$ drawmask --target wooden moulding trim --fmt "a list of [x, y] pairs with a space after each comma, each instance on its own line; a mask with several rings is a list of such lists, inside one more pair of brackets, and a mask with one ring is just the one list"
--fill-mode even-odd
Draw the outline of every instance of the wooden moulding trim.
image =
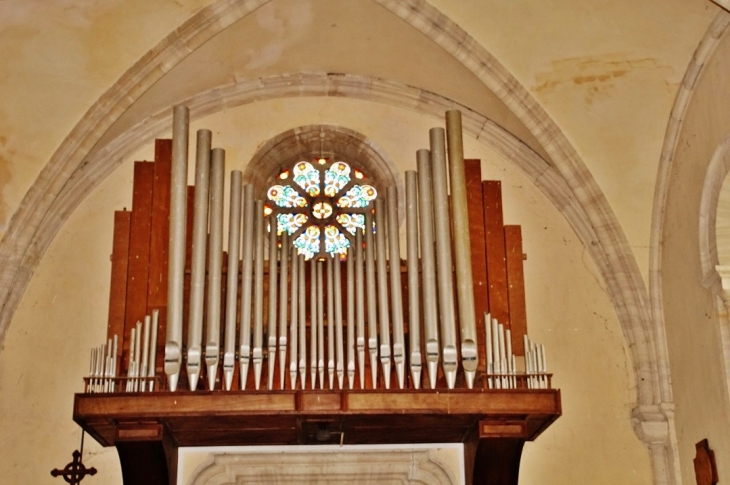
[[143, 441], [161, 441], [163, 437], [163, 428], [161, 424], [154, 422], [148, 423], [120, 423], [116, 428], [114, 441], [117, 442], [130, 441], [134, 442]]
[[507, 437], [518, 438], [528, 438], [527, 434], [526, 423], [523, 421], [504, 421], [480, 420], [478, 429], [479, 433], [479, 438], [503, 438]]
[[75, 395], [74, 419], [78, 422], [107, 417], [122, 419], [135, 417], [148, 418], [190, 417], [212, 415], [216, 416], [290, 414], [312, 415], [317, 414], [444, 414], [448, 415], [471, 414], [523, 415], [528, 414], [560, 414], [560, 394], [558, 390], [465, 391], [431, 392], [391, 391], [382, 392], [370, 391], [240, 391], [236, 392], [154, 393], [146, 395]]

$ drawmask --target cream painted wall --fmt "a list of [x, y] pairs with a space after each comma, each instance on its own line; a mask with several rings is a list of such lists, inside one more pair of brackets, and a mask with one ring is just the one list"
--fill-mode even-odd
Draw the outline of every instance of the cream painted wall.
[[[635, 403], [633, 378], [619, 323], [589, 257], [563, 218], [522, 174], [477, 141], [469, 137], [465, 141], [466, 155], [483, 159], [483, 177], [502, 180], [506, 223], [522, 224], [525, 243], [528, 320], [531, 336], [547, 346], [549, 365], [562, 392], [564, 414], [534, 443], [525, 446], [521, 484], [646, 484], [652, 482], [648, 453], [633, 434], [628, 416]], [[0, 476], [9, 477], [9, 483], [58, 483], [47, 472], [70, 461], [70, 452], [78, 445], [79, 431], [71, 419], [73, 393], [81, 390], [81, 378], [87, 371], [89, 349], [104, 339], [108, 297], [109, 261], [113, 211], [130, 206], [132, 160], [128, 160], [99, 186], [73, 214], [44, 257], [8, 333], [0, 359], [0, 444], [4, 457], [0, 464]], [[390, 155], [401, 170], [415, 167], [415, 150], [427, 145], [428, 129], [443, 123], [414, 113], [362, 101], [331, 98], [264, 101], [220, 113], [194, 123], [192, 130], [205, 126], [213, 131], [214, 145], [227, 148], [227, 169], [242, 168], [262, 141], [298, 125], [317, 123], [339, 124], [362, 133], [374, 140]], [[118, 483], [120, 478], [114, 450], [101, 450], [89, 438], [83, 461], [98, 468], [99, 473], [83, 482], [88, 485]], [[151, 158], [152, 149], [150, 145], [134, 158]], [[32, 356], [43, 356], [44, 362], [34, 362]]]
[[430, 0], [432, 4], [442, 11], [484, 46], [525, 86], [562, 130], [578, 152], [607, 198], [624, 231], [644, 277], [647, 282], [650, 228], [656, 173], [669, 116], [678, 88], [694, 50], [719, 8], [707, 0], [665, 0], [585, 2], [577, 0], [558, 0], [542, 3], [539, 9], [533, 0], [518, 0], [509, 2], [470, 0], [458, 2], [447, 0]]
[[[653, 187], [666, 120], [680, 80], [695, 46], [718, 8], [706, 0], [662, 0], [606, 2], [587, 4], [578, 0], [563, 0], [549, 3], [526, 0], [511, 2], [470, 0], [462, 2], [435, 0], [430, 2], [457, 23], [498, 58], [545, 107], [583, 157], [614, 208], [645, 274]], [[6, 0], [0, 4], [0, 50], [4, 64], [0, 77], [0, 194], [0, 237], [22, 198], [41, 169], [81, 116], [132, 64], [195, 11], [209, 2], [202, 0], [171, 2], [65, 0], [56, 2]]]
[[142, 0], [62, 0], [50, 2], [39, 0], [5, 0], [0, 3], [0, 58], [2, 62], [0, 73], [0, 187], [0, 238], [5, 233], [9, 220], [37, 175], [63, 140], [94, 102], [132, 65], [166, 35], [206, 3], [206, 0], [182, 0], [174, 2], [150, 2]]
[[702, 286], [699, 243], [699, 206], [706, 170], [715, 150], [730, 131], [730, 98], [727, 93], [727, 73], [730, 69], [730, 37], [726, 32], [697, 83], [684, 119], [672, 168], [665, 216], [661, 270], [665, 318], [676, 409], [676, 428], [679, 445], [682, 476], [686, 483], [695, 483], [692, 459], [695, 454], [695, 443], [707, 437], [718, 461], [718, 471], [721, 481], [730, 477], [730, 408], [725, 386], [720, 342], [717, 301], [710, 290]]

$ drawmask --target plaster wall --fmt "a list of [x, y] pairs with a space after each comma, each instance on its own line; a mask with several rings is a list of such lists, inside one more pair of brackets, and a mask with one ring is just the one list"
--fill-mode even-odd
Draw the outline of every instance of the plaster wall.
[[686, 484], [695, 481], [692, 460], [695, 454], [695, 443], [707, 437], [718, 461], [719, 477], [730, 477], [730, 409], [724, 381], [718, 309], [718, 302], [710, 289], [703, 287], [699, 243], [700, 203], [705, 175], [713, 153], [730, 131], [730, 99], [727, 94], [727, 73], [730, 68], [730, 36], [725, 34], [696, 84], [693, 95], [685, 115], [673, 162], [666, 206], [661, 267], [664, 313], [676, 410], [676, 430], [678, 439], [682, 477]]
[[[505, 222], [523, 225], [528, 319], [531, 337], [547, 346], [549, 369], [555, 373], [554, 385], [562, 390], [563, 414], [537, 441], [526, 445], [523, 455], [521, 484], [646, 484], [652, 481], [648, 452], [632, 432], [629, 417], [636, 398], [631, 365], [617, 318], [592, 262], [564, 218], [520, 172], [472, 137], [465, 138], [466, 156], [483, 159], [483, 178], [503, 180]], [[109, 259], [113, 212], [131, 204], [131, 158], [104, 180], [72, 214], [42, 260], [24, 296], [0, 354], [0, 444], [4, 457], [0, 464], [0, 476], [7, 477], [9, 483], [56, 483], [47, 471], [70, 461], [70, 452], [78, 446], [80, 432], [71, 419], [73, 393], [82, 390], [81, 378], [88, 370], [88, 351], [105, 338], [109, 283]], [[428, 129], [441, 123], [422, 115], [365, 101], [331, 98], [307, 98], [259, 102], [219, 113], [193, 123], [190, 131], [203, 127], [212, 129], [214, 144], [227, 149], [227, 170], [242, 169], [260, 144], [276, 134], [300, 125], [326, 123], [341, 125], [367, 135], [391, 157], [400, 171], [415, 168], [415, 151], [428, 145]], [[98, 447], [90, 438], [85, 444], [84, 463], [98, 468], [98, 474], [83, 483], [109, 484], [121, 482], [115, 451]], [[152, 145], [139, 152], [133, 159], [152, 159]]]
[[53, 153], [88, 109], [124, 72], [167, 34], [205, 4], [206, 0], [184, 0], [176, 2], [150, 2], [134, 0], [62, 0], [51, 2], [39, 0], [8, 0], [0, 3], [0, 57], [4, 66], [0, 73], [0, 199], [0, 238], [5, 232], [9, 221], [27, 191]]
[[[650, 0], [638, 3], [628, 0], [587, 5], [579, 0], [562, 0], [552, 3], [481, 1], [454, 2], [435, 0], [430, 2], [463, 28], [500, 60], [549, 112], [583, 157], [617, 214], [645, 275], [650, 221], [651, 196], [666, 120], [679, 82], [695, 46], [718, 8], [706, 0]], [[81, 116], [135, 61], [198, 9], [209, 3], [204, 0], [169, 2], [64, 0], [52, 3], [22, 0], [5, 0], [0, 7], [0, 49], [4, 65], [0, 78], [0, 207], [0, 236], [38, 173]], [[263, 60], [285, 52], [286, 44], [274, 31], [287, 25], [276, 18], [263, 18], [270, 31], [256, 53]], [[404, 62], [398, 47], [378, 52], [387, 61]], [[257, 78], [268, 66], [251, 64], [243, 76]], [[276, 59], [280, 66], [288, 64], [286, 55]]]
[[433, 4], [490, 51], [546, 110], [574, 147], [602, 190], [624, 231], [645, 281], [647, 281], [650, 231], [656, 173], [670, 111], [691, 56], [719, 8], [709, 1], [699, 0], [582, 2], [570, 0], [559, 0], [543, 3], [539, 9], [533, 0], [519, 0], [508, 2], [431, 0]]

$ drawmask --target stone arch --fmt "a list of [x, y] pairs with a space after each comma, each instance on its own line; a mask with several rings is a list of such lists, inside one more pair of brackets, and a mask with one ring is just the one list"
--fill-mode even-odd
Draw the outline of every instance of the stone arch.
[[450, 485], [458, 483], [453, 474], [428, 450], [364, 450], [353, 450], [320, 451], [308, 452], [287, 452], [286, 456], [269, 452], [246, 452], [242, 453], [228, 452], [215, 452], [193, 472], [187, 482], [192, 485], [218, 485], [249, 482], [278, 484], [299, 483], [398, 483], [420, 485]]
[[[528, 175], [541, 188], [555, 188], [550, 199], [569, 219], [601, 273], [617, 313], [632, 356], [639, 404], [633, 416], [640, 423], [653, 420], [657, 404], [670, 401], [668, 366], [650, 316], [647, 291], [627, 240], [605, 197], [573, 147], [557, 126], [529, 93], [490, 53], [465, 31], [431, 5], [421, 0], [373, 0], [431, 39], [457, 59], [502, 100], [533, 134], [549, 155], [550, 163], [532, 153], [526, 157], [532, 170]], [[56, 151], [24, 198], [18, 210], [13, 216], [0, 246], [0, 306], [0, 339], [3, 337], [34, 270], [57, 230], [86, 193], [82, 189], [92, 186], [110, 170], [109, 166], [101, 168], [90, 163], [90, 152], [107, 147], [95, 147], [106, 132], [140, 95], [187, 55], [237, 20], [249, 14], [270, 0], [218, 0], [193, 16], [146, 54], [131, 68], [92, 106]], [[206, 109], [223, 109], [221, 101], [208, 100], [213, 104]], [[114, 141], [131, 135], [136, 130], [129, 130]], [[153, 124], [160, 121], [152, 117], [145, 121]], [[530, 163], [537, 157], [542, 163]]]
[[403, 191], [403, 181], [393, 162], [384, 150], [364, 135], [344, 127], [331, 125], [309, 125], [290, 129], [268, 140], [259, 148], [250, 161], [243, 175], [244, 180], [253, 185], [255, 197], [264, 198], [268, 189], [282, 169], [289, 168], [299, 161], [315, 159], [320, 156], [329, 157], [336, 157], [364, 170], [368, 175], [370, 183], [382, 194], [388, 186], [396, 185], [401, 195]]
[[[655, 189], [650, 240], [649, 271], [650, 307], [653, 326], [652, 330], [657, 340], [657, 360], [659, 367], [662, 401], [671, 403], [673, 399], [671, 385], [665, 323], [662, 277], [662, 263], [663, 241], [665, 229], [665, 216], [672, 169], [684, 120], [698, 80], [718, 45], [721, 38], [730, 25], [730, 17], [726, 12], [720, 11], [707, 30], [694, 53], [680, 86], [669, 119], [658, 168]], [[664, 475], [655, 477], [656, 483], [674, 483], [680, 479], [681, 475], [676, 448], [677, 439], [672, 419], [668, 419], [670, 426], [668, 431], [674, 451], [663, 466]], [[715, 251], [714, 260], [716, 260], [716, 250], [711, 249], [709, 239], [699, 243], [706, 246], [702, 251], [702, 270], [705, 285], [719, 286], [719, 278], [714, 268], [706, 270], [713, 260], [712, 252]], [[673, 412], [672, 408], [667, 408], [660, 413], [671, 416]], [[708, 238], [709, 234], [700, 234], [700, 238]], [[714, 233], [714, 215], [711, 229]], [[708, 190], [706, 178], [704, 190]], [[718, 307], [723, 306], [718, 301]]]
[[703, 284], [708, 288], [716, 284], [719, 277], [716, 267], [720, 264], [717, 245], [716, 230], [716, 220], [718, 203], [726, 176], [730, 170], [730, 134], [716, 149], [709, 164], [703, 185], [699, 219], [700, 224], [698, 232], [700, 240], [700, 259], [702, 271]]

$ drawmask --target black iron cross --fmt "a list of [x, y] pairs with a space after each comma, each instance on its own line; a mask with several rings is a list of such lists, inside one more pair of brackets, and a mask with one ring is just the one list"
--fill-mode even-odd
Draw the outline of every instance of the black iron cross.
[[93, 467], [87, 469], [81, 461], [81, 452], [75, 450], [72, 455], [74, 460], [65, 466], [63, 470], [55, 469], [51, 471], [51, 475], [54, 477], [62, 476], [66, 482], [72, 485], [78, 485], [81, 480], [87, 475], [96, 475], [97, 470]]

